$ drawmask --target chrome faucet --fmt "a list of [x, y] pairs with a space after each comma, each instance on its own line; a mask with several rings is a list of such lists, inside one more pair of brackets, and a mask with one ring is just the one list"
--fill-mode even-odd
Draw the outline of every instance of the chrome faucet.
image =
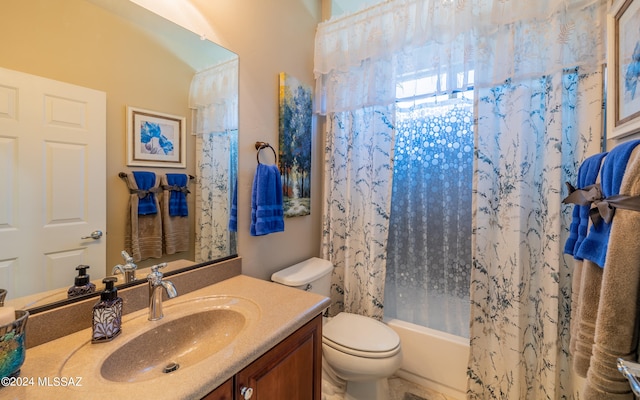
[[124, 265], [119, 264], [114, 267], [111, 274], [115, 274], [122, 273], [125, 277], [125, 283], [132, 282], [136, 280], [135, 273], [137, 266], [134, 262], [133, 258], [125, 251], [123, 250], [121, 254], [125, 261]]
[[163, 275], [158, 269], [166, 267], [167, 263], [161, 263], [151, 267], [151, 272], [147, 277], [149, 285], [149, 310], [148, 319], [151, 321], [158, 320], [163, 318], [162, 303], [162, 288], [165, 289], [169, 298], [173, 298], [177, 296], [177, 292], [173, 283], [172, 282], [163, 280]]

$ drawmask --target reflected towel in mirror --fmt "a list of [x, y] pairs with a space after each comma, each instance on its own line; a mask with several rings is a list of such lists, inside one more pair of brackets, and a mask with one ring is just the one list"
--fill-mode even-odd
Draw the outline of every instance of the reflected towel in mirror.
[[[162, 257], [162, 221], [160, 213], [144, 215], [139, 213], [140, 197], [138, 193], [140, 189], [137, 185], [135, 177], [131, 174], [127, 174], [126, 181], [130, 191], [129, 206], [129, 212], [126, 217], [125, 236], [125, 250], [131, 255], [135, 262], [151, 258], [158, 258]], [[157, 211], [159, 209], [158, 196], [153, 195], [152, 200]], [[159, 178], [154, 174], [154, 180], [153, 188], [159, 188]]]
[[166, 173], [166, 184], [163, 180], [163, 188], [169, 191], [168, 211], [170, 216], [188, 216], [187, 194], [189, 193], [188, 184], [189, 177], [185, 174]]
[[157, 212], [156, 201], [154, 192], [149, 190], [156, 186], [156, 176], [154, 172], [134, 171], [133, 174], [138, 190], [139, 197], [138, 206], [138, 214], [143, 215], [156, 214]]
[[237, 232], [237, 178], [235, 182], [234, 182], [232, 199], [230, 213], [229, 222], [228, 227], [231, 232]]
[[190, 232], [188, 214], [186, 193], [182, 191], [178, 192], [170, 189], [173, 185], [186, 188], [188, 180], [188, 176], [184, 174], [167, 174], [161, 177], [161, 184], [164, 189], [161, 197], [162, 223], [162, 233], [164, 241], [164, 250], [166, 254], [173, 254], [189, 250], [189, 244]]

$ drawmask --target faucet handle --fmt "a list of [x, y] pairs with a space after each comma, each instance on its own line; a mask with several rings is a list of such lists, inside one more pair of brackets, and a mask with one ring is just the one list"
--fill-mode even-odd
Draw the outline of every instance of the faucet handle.
[[163, 276], [162, 272], [159, 271], [160, 268], [162, 268], [166, 267], [167, 263], [163, 262], [164, 263], [157, 264], [150, 267], [151, 271], [147, 276], [148, 283], [152, 286], [160, 285], [162, 284]]
[[159, 269], [167, 266], [167, 263], [165, 262], [151, 266], [150, 268], [153, 274], [154, 273], [160, 273]]
[[126, 250], [123, 250], [122, 249], [121, 254], [126, 263], [133, 262], [133, 258], [130, 256]]
[[121, 253], [121, 254], [125, 261], [125, 265], [122, 266], [124, 270], [133, 270], [137, 269], [137, 265], [134, 262], [134, 261], [133, 257], [128, 254], [124, 249]]

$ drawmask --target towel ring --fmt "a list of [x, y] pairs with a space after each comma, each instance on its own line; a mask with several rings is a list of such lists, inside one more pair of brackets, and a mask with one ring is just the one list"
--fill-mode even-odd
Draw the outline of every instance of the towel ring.
[[255, 142], [255, 147], [257, 151], [256, 157], [258, 165], [259, 164], [261, 164], [259, 158], [260, 151], [265, 148], [270, 148], [272, 151], [274, 155], [275, 161], [276, 164], [278, 159], [275, 149], [268, 143], [266, 142]]

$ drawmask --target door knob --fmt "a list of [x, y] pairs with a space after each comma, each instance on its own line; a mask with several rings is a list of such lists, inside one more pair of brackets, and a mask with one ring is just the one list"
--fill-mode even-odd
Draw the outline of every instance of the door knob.
[[91, 233], [89, 236], [84, 236], [80, 238], [82, 239], [92, 239], [96, 240], [101, 238], [103, 234], [102, 231], [98, 230], [96, 230], [92, 232]]

